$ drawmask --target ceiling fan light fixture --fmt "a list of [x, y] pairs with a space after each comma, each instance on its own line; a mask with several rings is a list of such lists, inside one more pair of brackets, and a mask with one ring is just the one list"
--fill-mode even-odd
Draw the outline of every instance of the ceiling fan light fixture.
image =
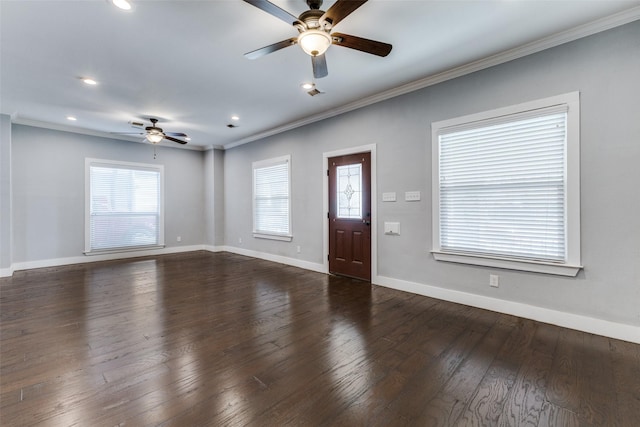
[[150, 142], [154, 144], [159, 143], [164, 138], [163, 134], [154, 132], [151, 132], [146, 135], [146, 139]]
[[311, 29], [303, 32], [298, 37], [297, 42], [306, 53], [311, 56], [319, 56], [325, 53], [333, 41], [331, 37], [326, 31], [315, 30]]

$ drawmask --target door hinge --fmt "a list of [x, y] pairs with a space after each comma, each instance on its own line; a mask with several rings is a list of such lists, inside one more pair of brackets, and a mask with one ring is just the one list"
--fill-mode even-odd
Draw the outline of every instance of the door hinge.
[[330, 216], [330, 214], [328, 211], [327, 213], [327, 217], [329, 220]]
[[327, 255], [327, 259], [329, 262], [330, 258], [330, 256], [328, 253]]
[[329, 176], [329, 170], [327, 170], [327, 176]]

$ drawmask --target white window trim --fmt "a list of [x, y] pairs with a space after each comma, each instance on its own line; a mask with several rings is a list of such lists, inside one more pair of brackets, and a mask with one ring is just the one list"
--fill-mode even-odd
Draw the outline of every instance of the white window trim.
[[[252, 207], [253, 237], [255, 238], [290, 242], [293, 238], [292, 209], [292, 182], [291, 178], [292, 174], [291, 161], [291, 155], [285, 155], [279, 157], [257, 161], [252, 163]], [[284, 163], [288, 163], [288, 185], [289, 209], [288, 213], [289, 229], [289, 233], [285, 234], [260, 231], [256, 229], [255, 216], [256, 205], [255, 204], [255, 170], [266, 167], [277, 165]]]
[[[164, 165], [159, 165], [107, 160], [94, 158], [85, 158], [85, 249], [83, 253], [86, 255], [96, 255], [114, 253], [130, 252], [153, 249], [165, 248], [164, 213], [164, 191], [165, 187], [164, 178]], [[145, 170], [160, 171], [160, 220], [158, 234], [158, 244], [126, 248], [98, 250], [91, 250], [90, 233], [91, 186], [90, 179], [90, 170], [91, 166], [117, 167], [119, 166]]]
[[[580, 130], [579, 91], [551, 97], [502, 108], [432, 123], [432, 254], [436, 260], [475, 265], [568, 276], [576, 276], [581, 268], [580, 217]], [[529, 111], [563, 105], [568, 108], [567, 114], [566, 189], [566, 232], [567, 260], [563, 263], [556, 263], [465, 254], [442, 251], [440, 243], [440, 227], [439, 208], [440, 204], [439, 181], [439, 133], [444, 129]]]

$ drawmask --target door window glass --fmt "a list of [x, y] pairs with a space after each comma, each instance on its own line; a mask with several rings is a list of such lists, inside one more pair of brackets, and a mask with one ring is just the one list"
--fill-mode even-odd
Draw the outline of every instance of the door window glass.
[[337, 185], [337, 202], [338, 206], [337, 213], [337, 218], [354, 219], [362, 219], [362, 163], [340, 166], [336, 167]]

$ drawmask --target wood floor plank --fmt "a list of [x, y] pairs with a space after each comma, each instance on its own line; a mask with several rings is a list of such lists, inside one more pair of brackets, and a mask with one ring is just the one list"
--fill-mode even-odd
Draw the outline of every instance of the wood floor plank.
[[416, 425], [453, 425], [463, 412], [470, 400], [474, 395], [474, 391], [478, 389], [481, 382], [499, 350], [511, 334], [516, 322], [512, 316], [502, 316], [476, 346], [449, 379], [443, 388], [434, 398], [427, 402], [423, 411], [415, 421]]
[[544, 406], [538, 426], [541, 427], [555, 427], [559, 426], [566, 427], [592, 427], [587, 424], [580, 422], [579, 417], [573, 412], [567, 409], [555, 405], [549, 402], [545, 402]]
[[635, 427], [640, 416], [640, 346], [347, 279], [233, 254], [197, 252], [18, 271], [12, 277], [0, 279], [0, 426], [32, 426], [344, 426], [487, 425], [540, 427], [605, 425]]
[[515, 379], [515, 383], [507, 397], [502, 413], [497, 424], [502, 427], [513, 426], [522, 426], [535, 427], [539, 425], [544, 407], [546, 388], [553, 361], [554, 354], [559, 332], [559, 328], [549, 325], [536, 323], [534, 336], [527, 351], [523, 353], [520, 368]]
[[619, 412], [619, 418], [617, 424], [621, 426], [632, 426], [637, 423], [640, 418], [640, 346], [626, 342], [615, 340], [609, 340], [612, 353], [612, 361], [611, 368], [613, 369], [614, 383], [614, 389], [616, 393]]
[[[403, 389], [401, 394], [386, 406], [376, 421], [383, 425], [389, 425], [400, 420], [405, 424], [412, 424], [415, 418], [419, 416], [424, 408], [424, 404], [438, 395], [444, 386], [475, 346], [486, 334], [487, 330], [475, 330], [470, 328], [465, 330], [454, 339], [450, 344], [438, 357], [434, 358], [427, 364], [418, 367], [410, 380]], [[479, 319], [491, 315], [483, 311], [473, 310], [470, 315]], [[493, 316], [495, 322], [498, 316]], [[485, 324], [487, 322], [479, 322]]]

